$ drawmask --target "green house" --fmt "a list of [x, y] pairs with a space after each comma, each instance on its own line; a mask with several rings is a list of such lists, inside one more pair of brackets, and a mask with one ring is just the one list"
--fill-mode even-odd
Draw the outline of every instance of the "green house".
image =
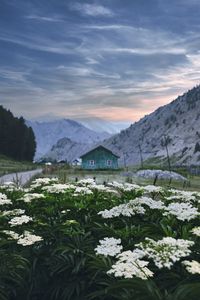
[[84, 154], [80, 157], [82, 160], [82, 168], [85, 169], [117, 169], [118, 167], [118, 160], [119, 156], [113, 153], [113, 152], [106, 148], [100, 145], [100, 146], [97, 147], [91, 150]]

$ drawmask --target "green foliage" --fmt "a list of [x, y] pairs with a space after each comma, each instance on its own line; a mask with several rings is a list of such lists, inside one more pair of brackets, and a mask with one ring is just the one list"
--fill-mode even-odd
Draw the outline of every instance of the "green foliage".
[[[199, 275], [190, 275], [178, 261], [171, 269], [157, 269], [151, 259], [149, 263], [150, 269], [155, 273], [153, 278], [144, 280], [134, 277], [129, 279], [119, 278], [106, 274], [114, 262], [114, 258], [95, 254], [94, 250], [104, 237], [120, 238], [125, 251], [134, 249], [136, 244], [144, 241], [146, 237], [158, 240], [164, 237], [171, 237], [180, 239], [196, 240], [191, 259], [198, 260], [199, 252], [199, 238], [192, 235], [190, 230], [195, 226], [199, 226], [199, 218], [189, 221], [178, 221], [174, 216], [164, 216], [162, 210], [154, 210], [145, 206], [146, 212], [142, 215], [137, 214], [131, 217], [125, 216], [104, 219], [98, 212], [127, 202], [143, 195], [144, 191], [142, 187], [130, 190], [122, 189], [120, 186], [113, 188], [114, 192], [101, 191], [93, 186], [91, 194], [79, 194], [75, 196], [73, 188], [68, 188], [65, 192], [53, 193], [43, 190], [41, 186], [36, 187], [30, 191], [46, 196], [27, 202], [20, 200], [27, 191], [19, 190], [11, 190], [0, 188], [0, 192], [5, 193], [12, 202], [12, 209], [24, 209], [26, 214], [34, 219], [29, 223], [14, 227], [10, 227], [8, 222], [12, 217], [0, 214], [0, 270], [0, 300], [19, 300], [23, 299], [32, 300], [110, 300], [118, 299], [127, 300], [184, 300], [188, 299], [197, 300], [200, 290]], [[40, 236], [44, 239], [29, 246], [18, 245], [16, 241], [11, 239], [2, 231], [13, 230], [20, 235], [26, 230], [36, 235]], [[164, 189], [160, 193], [151, 193], [150, 196], [155, 200], [161, 199], [167, 205], [167, 197], [171, 195], [170, 191]], [[5, 205], [1, 211], [11, 210], [10, 206]]]

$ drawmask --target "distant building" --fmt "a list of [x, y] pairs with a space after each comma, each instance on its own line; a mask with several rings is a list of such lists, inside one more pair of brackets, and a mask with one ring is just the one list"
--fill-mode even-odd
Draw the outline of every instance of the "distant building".
[[84, 154], [80, 157], [82, 160], [82, 168], [85, 169], [117, 169], [118, 167], [118, 160], [119, 156], [113, 153], [113, 152], [106, 148], [100, 145]]
[[81, 159], [77, 158], [72, 161], [72, 166], [81, 166]]

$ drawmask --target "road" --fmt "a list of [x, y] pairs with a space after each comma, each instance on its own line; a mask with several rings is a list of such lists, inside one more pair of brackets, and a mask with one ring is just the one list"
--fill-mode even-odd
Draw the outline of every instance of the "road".
[[11, 173], [0, 177], [0, 185], [5, 183], [6, 182], [12, 182], [16, 183], [21, 186], [25, 185], [34, 175], [39, 174], [42, 172], [42, 169], [35, 169], [37, 170], [25, 171], [26, 172]]

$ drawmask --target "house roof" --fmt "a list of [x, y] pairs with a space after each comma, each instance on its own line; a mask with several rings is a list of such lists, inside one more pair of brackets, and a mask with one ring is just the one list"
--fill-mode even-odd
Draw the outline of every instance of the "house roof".
[[80, 156], [80, 158], [82, 158], [91, 152], [92, 152], [100, 148], [102, 148], [108, 152], [109, 152], [114, 156], [118, 158], [119, 158], [121, 157], [116, 154], [112, 152], [112, 151], [101, 145], [98, 146], [94, 148], [93, 148]]

